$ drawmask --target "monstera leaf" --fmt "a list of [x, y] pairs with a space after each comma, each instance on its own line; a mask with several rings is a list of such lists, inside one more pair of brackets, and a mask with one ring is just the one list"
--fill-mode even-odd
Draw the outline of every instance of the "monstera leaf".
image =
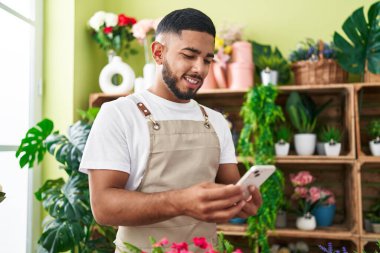
[[74, 125], [70, 126], [68, 133], [68, 137], [63, 135], [55, 134], [49, 136], [46, 140], [46, 144], [48, 152], [54, 156], [55, 156], [56, 160], [63, 164], [67, 173], [70, 174], [74, 171], [78, 171], [83, 152], [91, 127], [91, 125], [82, 121], [77, 121]]
[[22, 139], [21, 144], [18, 149], [16, 153], [17, 158], [21, 157], [19, 161], [20, 168], [23, 168], [26, 164], [30, 168], [32, 168], [37, 156], [37, 162], [40, 163], [43, 159], [44, 155], [46, 151], [46, 146], [44, 142], [45, 140], [51, 133], [53, 131], [54, 125], [52, 121], [48, 119], [41, 120], [38, 124], [27, 131], [26, 136]]
[[368, 12], [368, 22], [367, 22], [364, 14], [363, 7], [356, 10], [344, 23], [342, 27], [349, 41], [344, 38], [337, 32], [334, 33], [334, 43], [337, 49], [337, 59], [340, 65], [347, 71], [351, 73], [360, 74], [364, 73], [366, 64], [368, 61], [368, 70], [373, 73], [380, 74], [380, 22], [379, 18], [380, 12], [380, 2], [375, 2], [370, 8]]

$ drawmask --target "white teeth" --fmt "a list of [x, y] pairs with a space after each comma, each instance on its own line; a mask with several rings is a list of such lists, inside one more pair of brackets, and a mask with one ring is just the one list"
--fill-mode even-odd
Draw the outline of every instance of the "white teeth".
[[188, 77], [186, 77], [186, 80], [193, 84], [198, 84], [196, 83], [200, 82], [194, 79], [192, 79]]

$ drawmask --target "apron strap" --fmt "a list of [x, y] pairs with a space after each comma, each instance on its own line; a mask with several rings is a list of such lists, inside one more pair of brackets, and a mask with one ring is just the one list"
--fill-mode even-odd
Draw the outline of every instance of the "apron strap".
[[203, 106], [199, 105], [200, 108], [202, 112], [204, 119], [204, 124], [205, 128], [209, 129], [210, 128], [210, 124], [208, 119], [208, 115], [206, 111]]
[[138, 102], [137, 105], [138, 109], [142, 112], [145, 117], [153, 123], [153, 129], [155, 130], [159, 130], [160, 128], [160, 124], [153, 119], [151, 112], [147, 108], [142, 102]]

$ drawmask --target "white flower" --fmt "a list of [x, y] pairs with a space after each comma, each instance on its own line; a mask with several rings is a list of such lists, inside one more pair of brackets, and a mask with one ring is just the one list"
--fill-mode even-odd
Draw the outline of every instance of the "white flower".
[[98, 11], [91, 17], [88, 24], [92, 28], [96, 31], [98, 31], [100, 27], [104, 24], [106, 15], [107, 14], [103, 11]]
[[105, 15], [105, 19], [106, 27], [113, 27], [117, 25], [118, 23], [118, 16], [113, 13], [106, 13]]

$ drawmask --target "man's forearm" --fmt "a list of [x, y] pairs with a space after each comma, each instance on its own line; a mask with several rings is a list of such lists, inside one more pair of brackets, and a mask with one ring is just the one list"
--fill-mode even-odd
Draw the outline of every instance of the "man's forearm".
[[92, 197], [91, 201], [92, 207], [95, 218], [98, 223], [106, 225], [133, 226], [143, 225], [155, 223], [169, 219], [183, 214], [181, 208], [181, 204], [178, 202], [181, 200], [180, 191], [171, 191], [156, 193], [146, 193], [127, 191], [123, 189], [109, 188], [101, 192], [101, 196]]

